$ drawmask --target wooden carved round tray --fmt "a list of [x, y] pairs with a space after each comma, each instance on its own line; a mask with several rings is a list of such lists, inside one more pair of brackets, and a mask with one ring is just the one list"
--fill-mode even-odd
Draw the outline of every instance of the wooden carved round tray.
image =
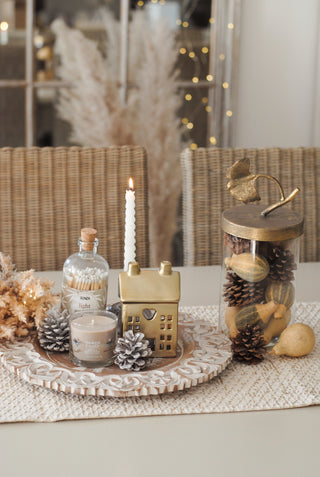
[[228, 338], [217, 330], [208, 322], [193, 319], [190, 314], [179, 314], [178, 335], [178, 350], [176, 358], [154, 358], [146, 370], [139, 372], [122, 371], [116, 366], [96, 369], [80, 368], [72, 364], [67, 353], [54, 353], [44, 351], [39, 345], [35, 336], [30, 336], [20, 342], [0, 344], [0, 360], [7, 369], [29, 383], [68, 393], [84, 395], [122, 397], [154, 395], [172, 392], [189, 388], [208, 381], [223, 371], [232, 360], [231, 344]]

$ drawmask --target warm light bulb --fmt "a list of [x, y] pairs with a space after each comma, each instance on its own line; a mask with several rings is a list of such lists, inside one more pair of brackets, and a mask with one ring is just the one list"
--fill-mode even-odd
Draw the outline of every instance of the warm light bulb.
[[186, 48], [182, 47], [181, 47], [179, 51], [181, 55], [182, 54], [186, 54], [186, 50], [187, 52]]
[[228, 29], [233, 29], [234, 28], [234, 24], [232, 23], [228, 23]]
[[182, 23], [182, 25], [185, 29], [186, 28], [189, 26], [189, 22], [185, 21]]
[[9, 26], [7, 22], [5, 21], [4, 21], [0, 23], [0, 27], [1, 31], [5, 32], [6, 31], [7, 31]]
[[225, 89], [229, 88], [229, 83], [227, 82], [223, 82], [222, 85], [223, 88]]
[[209, 22], [210, 24], [214, 24], [216, 20], [214, 19], [216, 18], [211, 17], [210, 19], [209, 17]]
[[226, 113], [227, 116], [230, 117], [231, 117], [233, 113], [232, 112], [231, 110], [227, 110]]
[[222, 53], [223, 54], [219, 54], [219, 59], [223, 61], [225, 59], [225, 55]]
[[190, 58], [194, 58], [195, 56], [195, 52], [191, 51], [190, 53], [189, 51], [189, 56]]
[[207, 81], [212, 81], [213, 80], [213, 76], [210, 74], [209, 73], [206, 77]]
[[206, 104], [208, 101], [208, 97], [203, 97], [202, 99], [202, 103]]
[[212, 109], [211, 106], [206, 106], [205, 110], [208, 112], [211, 112]]
[[207, 54], [209, 50], [208, 47], [202, 47], [201, 51], [203, 52], [201, 53]]
[[181, 25], [182, 23], [181, 19], [177, 19], [176, 22], [177, 25]]
[[212, 145], [216, 145], [217, 141], [215, 137], [213, 136], [211, 137], [210, 138], [210, 142]]
[[193, 83], [198, 83], [199, 82], [199, 78], [197, 77], [193, 77], [192, 80]]
[[192, 97], [193, 96], [189, 93], [188, 92], [185, 96], [185, 100], [187, 101], [191, 101]]
[[140, 8], [141, 7], [144, 5], [144, 1], [140, 0], [137, 2], [137, 4]]
[[185, 118], [182, 118], [181, 122], [185, 125], [189, 122], [188, 118], [184, 117]]
[[198, 148], [196, 147], [198, 147], [196, 143], [191, 143], [190, 145], [190, 149], [194, 150]]
[[194, 126], [192, 122], [188, 122], [186, 126], [190, 131]]

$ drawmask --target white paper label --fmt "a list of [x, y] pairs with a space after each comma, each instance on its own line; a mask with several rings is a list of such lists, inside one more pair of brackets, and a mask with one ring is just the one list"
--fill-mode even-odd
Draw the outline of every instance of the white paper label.
[[98, 290], [88, 291], [79, 290], [64, 286], [62, 289], [62, 294], [61, 298], [63, 306], [71, 313], [79, 311], [98, 310], [104, 310], [106, 306], [107, 300], [107, 287]]

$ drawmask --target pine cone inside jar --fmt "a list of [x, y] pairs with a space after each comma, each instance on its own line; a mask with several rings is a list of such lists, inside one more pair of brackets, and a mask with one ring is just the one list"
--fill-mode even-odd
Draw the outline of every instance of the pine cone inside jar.
[[224, 233], [224, 245], [233, 253], [238, 255], [239, 254], [246, 252], [250, 252], [250, 249], [251, 241], [243, 238], [239, 237], [226, 233]]
[[265, 291], [266, 285], [265, 281], [257, 282], [248, 282], [239, 277], [236, 273], [230, 272], [228, 271], [226, 275], [227, 281], [224, 285], [224, 299], [230, 307], [239, 306], [243, 306], [260, 303], [265, 303]]
[[293, 271], [297, 269], [293, 253], [289, 250], [286, 250], [279, 247], [272, 247], [267, 258], [270, 268], [269, 274], [269, 278], [274, 281], [294, 281], [294, 275]]
[[264, 359], [265, 349], [265, 342], [263, 338], [263, 329], [258, 325], [253, 325], [247, 324], [245, 328], [239, 331], [235, 337], [231, 339], [232, 343], [233, 358], [238, 361], [243, 362], [247, 364], [257, 364]]

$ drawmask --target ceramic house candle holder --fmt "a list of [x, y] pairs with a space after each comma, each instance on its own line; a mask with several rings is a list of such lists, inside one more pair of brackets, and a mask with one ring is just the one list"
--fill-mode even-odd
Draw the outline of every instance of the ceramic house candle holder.
[[[297, 213], [283, 206], [291, 200], [300, 190], [296, 189], [286, 198], [280, 183], [275, 178], [263, 174], [255, 175], [249, 172], [249, 159], [242, 159], [233, 165], [227, 173], [228, 187], [232, 195], [246, 204], [227, 209], [222, 216], [222, 226], [224, 233], [224, 253], [222, 269], [220, 309], [220, 326], [233, 339], [245, 332], [250, 345], [254, 348], [256, 342], [263, 339], [265, 345], [275, 341], [281, 333], [294, 319], [295, 287], [296, 272], [299, 260], [299, 245], [300, 237], [303, 232], [303, 218]], [[268, 178], [278, 185], [282, 199], [271, 206], [250, 203], [261, 199], [255, 188], [255, 182], [260, 177]]]
[[180, 272], [172, 271], [171, 262], [161, 262], [160, 270], [140, 270], [138, 262], [131, 262], [127, 272], [121, 272], [119, 275], [119, 290], [122, 307], [122, 324], [123, 332], [130, 330], [134, 332], [142, 332], [149, 341], [152, 349], [152, 357], [175, 357], [177, 350], [178, 318], [178, 304], [180, 297]]

